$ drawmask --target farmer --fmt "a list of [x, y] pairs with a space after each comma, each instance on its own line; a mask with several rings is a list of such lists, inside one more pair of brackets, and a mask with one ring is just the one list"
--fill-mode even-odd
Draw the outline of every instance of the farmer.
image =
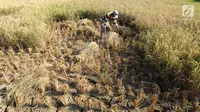
[[109, 12], [104, 14], [104, 15], [100, 17], [100, 28], [101, 26], [100, 32], [100, 36], [102, 39], [102, 34], [106, 29], [106, 27], [109, 27], [111, 29], [110, 23], [108, 22], [112, 21], [115, 25], [118, 29], [118, 27], [117, 20], [116, 20], [118, 17], [118, 11], [116, 10], [112, 11], [114, 12]]

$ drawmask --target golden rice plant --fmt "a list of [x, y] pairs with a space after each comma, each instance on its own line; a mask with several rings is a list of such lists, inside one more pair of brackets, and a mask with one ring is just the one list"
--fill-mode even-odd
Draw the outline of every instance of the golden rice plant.
[[45, 105], [49, 106], [47, 107], [52, 107], [53, 103], [53, 101], [51, 97], [49, 96], [45, 96], [44, 101], [43, 101]]
[[120, 64], [121, 62], [121, 58], [117, 52], [114, 52], [114, 55], [116, 64]]
[[113, 49], [118, 50], [122, 47], [122, 38], [120, 38], [118, 33], [114, 32], [109, 32], [108, 37], [106, 39], [108, 46], [112, 47]]
[[85, 45], [85, 47], [81, 50], [79, 55], [77, 57], [80, 61], [81, 63], [85, 65], [91, 69], [95, 68], [96, 62], [95, 60], [99, 57], [100, 53], [99, 45], [95, 42], [92, 42], [87, 45]]
[[0, 82], [5, 83], [10, 83], [11, 82], [8, 76], [6, 76], [6, 75], [3, 71], [2, 73], [1, 76], [2, 74], [0, 81]]
[[[48, 32], [46, 24], [41, 21], [36, 17], [32, 17], [32, 18], [24, 16], [23, 18], [17, 17], [19, 18], [13, 19], [16, 18], [12, 16], [8, 18], [8, 17], [5, 16], [0, 19], [6, 22], [3, 25], [0, 21], [1, 27], [1, 28], [3, 31], [1, 35], [3, 35], [0, 39], [1, 44], [6, 47], [10, 45], [18, 48], [23, 47], [38, 46], [42, 46], [46, 44], [45, 41], [46, 41], [45, 34], [46, 36]], [[3, 44], [3, 40], [5, 39], [4, 43]], [[41, 38], [38, 38], [39, 37]]]
[[4, 16], [18, 13], [22, 8], [25, 8], [22, 6], [11, 6], [13, 7], [8, 7], [0, 8], [0, 15]]
[[75, 82], [79, 84], [81, 83], [81, 75], [80, 74], [76, 74], [75, 77]]
[[82, 94], [86, 94], [87, 90], [87, 88], [86, 84], [79, 84], [77, 87], [77, 89], [78, 93]]
[[152, 105], [155, 105], [157, 103], [158, 97], [157, 95], [153, 95], [152, 98]]
[[16, 93], [14, 97], [16, 105], [18, 106], [22, 106], [22, 105], [24, 102], [24, 97], [22, 93]]
[[15, 53], [13, 49], [12, 48], [8, 50], [8, 54], [11, 60], [14, 56], [15, 54]]
[[168, 91], [164, 92], [163, 97], [163, 101], [167, 101], [169, 97], [170, 93], [171, 92], [166, 92]]
[[92, 28], [93, 24], [93, 21], [89, 19], [86, 18], [86, 19], [79, 20], [77, 24], [79, 26], [91, 26]]
[[142, 89], [143, 88], [139, 89], [138, 95], [138, 99], [141, 100], [142, 100], [144, 94], [144, 90]]
[[121, 89], [123, 85], [122, 80], [123, 79], [118, 79], [117, 81], [117, 85], [118, 89]]
[[118, 112], [118, 105], [117, 104], [113, 104], [112, 106], [111, 104], [111, 112]]
[[109, 85], [105, 85], [105, 92], [107, 96], [110, 96], [112, 93], [111, 87]]
[[99, 73], [100, 75], [101, 68], [101, 64], [100, 60], [96, 60], [96, 64], [94, 68], [94, 69], [98, 75]]
[[68, 95], [63, 95], [59, 97], [60, 102], [64, 105], [66, 105], [64, 106], [68, 105], [69, 101], [68, 103], [69, 97]]
[[124, 101], [125, 97], [124, 95], [120, 95], [119, 99], [119, 103], [122, 103]]
[[33, 50], [30, 46], [28, 49], [28, 53], [32, 53]]
[[92, 107], [92, 103], [91, 99], [87, 99], [85, 102], [85, 107], [90, 108]]
[[140, 99], [136, 98], [138, 99], [134, 99], [133, 101], [133, 105], [135, 109], [138, 109], [140, 104]]
[[99, 99], [98, 106], [99, 110], [101, 111], [105, 110], [106, 107], [105, 106], [104, 102], [100, 100]]
[[194, 112], [198, 112], [200, 109], [199, 102], [197, 100], [195, 103], [194, 101], [193, 108]]
[[0, 56], [4, 56], [4, 53], [1, 49], [0, 52]]
[[150, 105], [148, 108], [148, 112], [154, 112], [155, 109], [154, 105]]
[[136, 99], [133, 99], [133, 105], [135, 109], [138, 109], [141, 102], [143, 98], [144, 93], [143, 89], [139, 89], [138, 94]]
[[65, 35], [71, 37], [76, 35], [77, 25], [77, 23], [73, 21], [65, 21], [65, 22], [60, 24], [60, 27], [61, 33], [67, 34]]
[[[93, 27], [90, 27], [90, 26], [80, 26], [77, 28], [77, 35], [79, 35], [79, 36], [85, 36], [89, 38], [86, 38], [86, 39], [89, 39], [92, 40], [92, 36], [97, 36], [99, 34]], [[85, 39], [85, 38], [84, 39]]]
[[127, 85], [126, 90], [126, 94], [129, 95], [133, 95], [132, 87], [129, 85]]
[[158, 99], [158, 96], [157, 95], [153, 95], [151, 100], [151, 104], [148, 108], [148, 112], [154, 112], [155, 108], [155, 105]]
[[9, 106], [7, 109], [8, 112], [16, 112], [16, 109], [13, 107]]
[[101, 75], [100, 77], [101, 83], [105, 85], [107, 81], [107, 77], [105, 75]]
[[[44, 85], [48, 85], [50, 83], [50, 79], [48, 71], [45, 68], [41, 67], [38, 67], [34, 68], [30, 68], [25, 72], [18, 77], [17, 79], [9, 84], [8, 89], [4, 100], [6, 101], [4, 102], [13, 101], [14, 96], [17, 96], [19, 92], [20, 93], [24, 93], [20, 96], [24, 98], [24, 102], [25, 102], [31, 98], [31, 96], [34, 96], [37, 92], [38, 88], [39, 88]], [[24, 94], [25, 93], [27, 94]]]
[[63, 84], [59, 85], [59, 90], [65, 93], [65, 94], [70, 91], [70, 88], [68, 84]]
[[122, 26], [121, 26], [117, 29], [120, 31], [118, 31], [121, 36], [124, 37], [128, 37], [132, 36], [134, 32], [133, 31], [130, 27]]
[[98, 83], [95, 84], [95, 88], [98, 94], [99, 93], [101, 92], [101, 85]]
[[85, 101], [88, 99], [87, 96], [83, 95], [78, 95], [80, 96], [76, 96], [75, 99], [75, 104], [81, 107], [84, 107], [85, 105]]
[[58, 79], [53, 79], [51, 82], [51, 84], [54, 90], [58, 91], [59, 89], [59, 84]]

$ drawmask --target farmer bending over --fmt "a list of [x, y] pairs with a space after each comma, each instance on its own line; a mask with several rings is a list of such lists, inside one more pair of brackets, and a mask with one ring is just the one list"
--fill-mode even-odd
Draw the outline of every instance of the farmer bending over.
[[102, 34], [106, 29], [106, 27], [109, 27], [111, 29], [110, 23], [108, 22], [112, 21], [118, 29], [118, 25], [116, 20], [118, 17], [118, 11], [116, 10], [112, 11], [114, 12], [109, 12], [104, 14], [104, 15], [100, 17], [100, 24], [101, 28], [100, 32], [100, 36], [102, 39]]

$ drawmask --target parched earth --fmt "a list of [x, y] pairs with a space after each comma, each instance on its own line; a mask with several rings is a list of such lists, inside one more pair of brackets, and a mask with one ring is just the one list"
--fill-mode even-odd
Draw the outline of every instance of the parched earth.
[[97, 112], [101, 111], [120, 112], [149, 112], [160, 111], [164, 112], [168, 111], [172, 112], [193, 111], [197, 112], [200, 104], [197, 102], [191, 102], [192, 96], [189, 92], [176, 88], [172, 88], [166, 91], [163, 90], [159, 85], [155, 83], [154, 77], [151, 73], [151, 64], [145, 61], [145, 52], [143, 46], [142, 47], [143, 41], [140, 37], [140, 30], [135, 28], [134, 29], [127, 26], [120, 25], [118, 29], [114, 28], [104, 34], [102, 38], [99, 37], [99, 30], [100, 30], [98, 21], [92, 21], [87, 19], [83, 19], [76, 22], [72, 21], [67, 21], [51, 23], [52, 31], [46, 46], [42, 48], [37, 47], [34, 49], [30, 48], [16, 52], [11, 47], [7, 49], [1, 48], [0, 53], [0, 111], [5, 112], [77, 112], [81, 111], [86, 112]]

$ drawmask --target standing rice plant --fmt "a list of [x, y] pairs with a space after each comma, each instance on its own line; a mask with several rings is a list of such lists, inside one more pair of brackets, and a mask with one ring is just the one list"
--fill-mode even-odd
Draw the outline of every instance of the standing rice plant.
[[25, 48], [39, 46], [45, 46], [46, 42], [45, 43], [46, 39], [47, 33], [48, 32], [46, 24], [40, 20], [39, 20], [36, 18], [27, 18], [29, 17], [21, 18], [16, 18], [10, 17], [5, 16], [0, 18], [0, 21], [5, 21], [3, 22], [4, 23], [0, 22], [0, 38], [1, 46], [7, 47], [9, 46], [13, 46], [19, 48]]

